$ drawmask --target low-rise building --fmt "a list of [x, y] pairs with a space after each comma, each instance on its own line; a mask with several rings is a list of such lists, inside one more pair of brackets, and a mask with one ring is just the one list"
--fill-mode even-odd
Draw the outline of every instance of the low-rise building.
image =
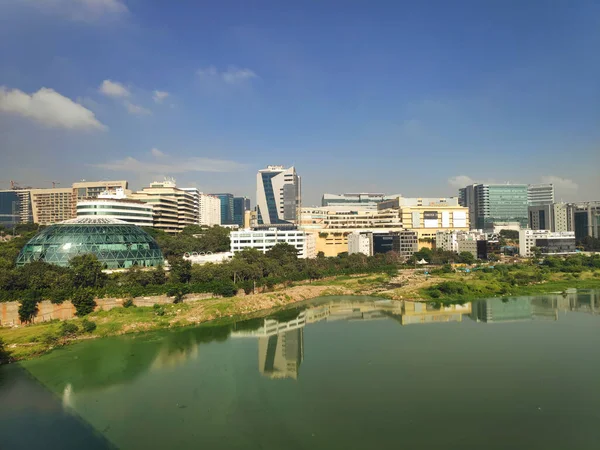
[[418, 242], [417, 233], [410, 231], [403, 230], [384, 233], [375, 231], [356, 231], [348, 235], [348, 254], [361, 253], [369, 256], [391, 252], [395, 252], [402, 258], [407, 259], [413, 255], [418, 249]]
[[372, 232], [368, 231], [355, 231], [348, 235], [348, 255], [360, 253], [369, 256], [373, 256], [373, 245]]
[[534, 256], [533, 248], [539, 248], [541, 255], [556, 255], [571, 254], [576, 252], [575, 233], [571, 231], [563, 232], [553, 232], [546, 230], [538, 230], [524, 229], [519, 232], [519, 252], [522, 257], [530, 257]]
[[248, 229], [230, 232], [231, 252], [234, 253], [241, 251], [247, 248], [254, 248], [264, 253], [268, 251], [276, 245], [282, 243], [286, 243], [295, 247], [298, 251], [298, 257], [303, 258], [315, 258], [317, 253], [314, 234], [298, 230], [289, 230], [273, 228], [257, 230]]
[[228, 261], [233, 257], [233, 253], [229, 252], [220, 252], [216, 253], [208, 252], [193, 252], [189, 253], [187, 252], [183, 255], [183, 259], [190, 261], [193, 264], [203, 265], [208, 263], [219, 264]]
[[326, 208], [329, 211], [377, 211], [379, 203], [386, 200], [391, 200], [401, 196], [400, 194], [394, 195], [387, 195], [380, 193], [358, 193], [332, 194], [324, 193], [322, 199], [322, 206]]

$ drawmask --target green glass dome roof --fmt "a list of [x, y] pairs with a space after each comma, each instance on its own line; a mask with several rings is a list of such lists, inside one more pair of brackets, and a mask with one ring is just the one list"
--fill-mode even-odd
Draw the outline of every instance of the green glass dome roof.
[[108, 269], [128, 268], [134, 266], [149, 267], [161, 265], [164, 261], [162, 253], [156, 241], [142, 229], [135, 225], [119, 220], [103, 217], [82, 217], [52, 225], [42, 230], [27, 243], [18, 255], [16, 263], [18, 267], [33, 261], [42, 261], [61, 266], [67, 266], [72, 257], [83, 254], [94, 254], [103, 265]]

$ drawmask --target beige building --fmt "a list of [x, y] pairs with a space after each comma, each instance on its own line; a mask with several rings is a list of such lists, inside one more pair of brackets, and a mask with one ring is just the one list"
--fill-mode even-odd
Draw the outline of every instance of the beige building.
[[128, 182], [124, 180], [120, 180], [118, 181], [82, 181], [73, 183], [72, 187], [77, 200], [93, 198], [97, 198], [98, 196], [106, 191], [114, 191], [121, 190], [126, 193], [128, 186]]
[[404, 229], [411, 230], [416, 232], [420, 240], [434, 240], [438, 231], [468, 231], [470, 227], [468, 216], [468, 208], [459, 206], [457, 198], [398, 198], [393, 200], [382, 202], [378, 205], [380, 212], [391, 211], [398, 211], [402, 225]]
[[76, 217], [76, 199], [72, 188], [53, 188], [51, 189], [31, 189], [30, 191], [33, 222], [42, 225], [49, 225], [66, 220], [72, 219]]
[[152, 205], [154, 214], [154, 227], [172, 233], [182, 231], [186, 226], [198, 224], [199, 205], [199, 201], [195, 192], [177, 188], [174, 180], [166, 180], [162, 182], [153, 182], [150, 186], [138, 191], [129, 197]]

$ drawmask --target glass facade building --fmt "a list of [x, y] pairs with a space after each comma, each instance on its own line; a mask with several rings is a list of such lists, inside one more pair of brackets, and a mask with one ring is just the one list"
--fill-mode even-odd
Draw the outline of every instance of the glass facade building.
[[35, 236], [26, 244], [18, 255], [17, 262], [18, 267], [34, 261], [41, 261], [61, 266], [67, 266], [72, 257], [84, 254], [94, 254], [106, 269], [128, 268], [133, 266], [148, 267], [158, 266], [164, 263], [163, 255], [156, 241], [147, 233], [135, 225], [109, 218], [100, 218], [82, 217], [53, 225], [44, 229]]
[[490, 228], [494, 223], [503, 222], [518, 222], [522, 228], [527, 228], [529, 219], [528, 206], [528, 185], [519, 185], [503, 184], [501, 185], [475, 185], [474, 191], [476, 204], [475, 211], [477, 228], [482, 229]]
[[20, 200], [15, 190], [11, 190], [9, 191], [0, 191], [0, 225], [6, 227], [11, 227], [20, 222], [19, 210]]
[[234, 224], [234, 195], [227, 193], [218, 193], [216, 194], [211, 194], [219, 199], [221, 204], [221, 225], [227, 225]]
[[245, 197], [233, 197], [233, 223], [239, 225], [240, 227], [244, 227], [244, 222], [245, 212], [250, 210], [250, 199]]

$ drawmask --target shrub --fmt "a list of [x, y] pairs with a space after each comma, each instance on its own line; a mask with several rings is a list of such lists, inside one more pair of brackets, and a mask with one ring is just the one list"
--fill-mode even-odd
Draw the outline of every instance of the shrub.
[[158, 304], [154, 304], [153, 307], [155, 315], [159, 316], [163, 316], [165, 315], [165, 311], [163, 307], [162, 306]]
[[59, 341], [59, 339], [57, 335], [50, 332], [47, 333], [42, 336], [42, 341], [45, 345], [53, 347], [54, 346], [58, 345]]
[[436, 299], [440, 297], [441, 296], [441, 292], [437, 289], [433, 288], [435, 289], [430, 289], [429, 294], [431, 298]]
[[96, 330], [97, 326], [95, 322], [91, 321], [88, 320], [84, 318], [81, 323], [83, 331], [86, 333], [91, 333]]
[[125, 308], [136, 307], [135, 303], [134, 303], [133, 299], [129, 298], [123, 302], [123, 307]]
[[88, 289], [80, 289], [73, 294], [72, 302], [76, 309], [76, 316], [82, 317], [94, 311], [96, 304], [92, 291]]
[[77, 335], [79, 331], [79, 329], [75, 323], [65, 321], [61, 323], [60, 330], [60, 335], [64, 337], [73, 337]]

